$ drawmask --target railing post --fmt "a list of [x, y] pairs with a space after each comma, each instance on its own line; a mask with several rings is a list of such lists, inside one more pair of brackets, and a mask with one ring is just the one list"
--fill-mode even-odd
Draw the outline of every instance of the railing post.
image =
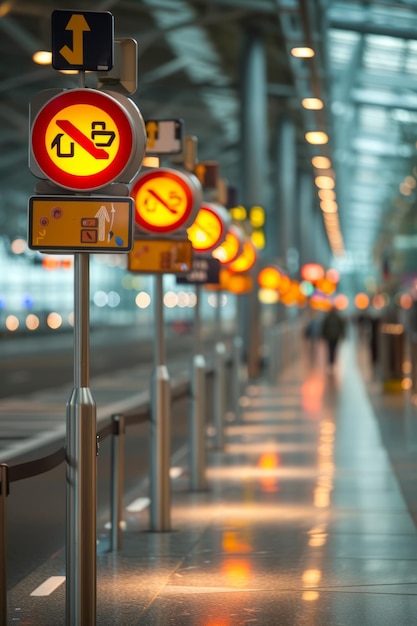
[[7, 523], [7, 497], [9, 493], [9, 489], [8, 464], [0, 464], [0, 608], [0, 626], [7, 626], [7, 531], [6, 527]]
[[232, 376], [232, 404], [234, 412], [235, 420], [238, 424], [241, 420], [240, 398], [241, 394], [241, 368], [243, 344], [243, 339], [239, 336], [235, 336], [233, 340], [233, 345]]
[[194, 309], [194, 352], [192, 361], [191, 382], [191, 399], [189, 427], [190, 469], [190, 477], [191, 489], [194, 491], [201, 491], [207, 489], [205, 474], [206, 468], [206, 364], [204, 356], [202, 353], [201, 330], [201, 317], [200, 313], [201, 297], [201, 285], [196, 285], [196, 305]]
[[124, 450], [125, 428], [125, 419], [123, 415], [116, 414], [112, 416], [113, 429], [111, 443], [111, 530], [110, 547], [111, 551], [121, 550], [121, 529], [123, 498], [124, 468]]

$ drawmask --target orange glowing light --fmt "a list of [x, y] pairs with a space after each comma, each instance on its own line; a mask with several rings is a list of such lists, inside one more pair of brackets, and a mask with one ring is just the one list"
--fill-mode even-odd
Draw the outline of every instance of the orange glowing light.
[[233, 554], [240, 554], [249, 553], [253, 551], [252, 545], [248, 542], [241, 532], [231, 531], [224, 531], [222, 539], [222, 545], [223, 549], [226, 553]]
[[368, 295], [366, 293], [360, 292], [361, 293], [357, 293], [354, 299], [354, 303], [357, 309], [362, 310], [366, 309], [369, 305], [370, 300], [369, 299]]
[[251, 241], [248, 240], [243, 243], [243, 251], [239, 257], [231, 264], [229, 268], [231, 272], [238, 273], [243, 273], [249, 271], [255, 265], [257, 257], [256, 249]]
[[379, 310], [383, 308], [387, 305], [387, 301], [386, 297], [382, 294], [377, 294], [373, 297], [372, 301], [372, 305], [375, 309]]
[[227, 270], [220, 270], [220, 289], [228, 291], [236, 295], [242, 295], [250, 292], [253, 288], [253, 282], [251, 276], [247, 274], [241, 273], [233, 273]]
[[73, 265], [73, 260], [71, 259], [62, 259], [61, 262], [61, 267], [66, 270], [71, 269]]
[[60, 259], [57, 257], [51, 256], [47, 256], [42, 259], [42, 266], [45, 270], [49, 271], [53, 271], [58, 269], [60, 267], [61, 263]]
[[314, 415], [321, 411], [323, 405], [324, 383], [323, 378], [315, 374], [306, 379], [301, 388], [302, 406], [306, 413]]
[[406, 293], [402, 293], [399, 299], [399, 301], [400, 307], [406, 310], [411, 308], [413, 304], [413, 300], [410, 294]]
[[281, 295], [281, 302], [287, 306], [291, 306], [297, 304], [303, 295], [300, 290], [300, 284], [296, 281], [290, 281], [289, 289]]
[[321, 311], [329, 311], [332, 307], [332, 303], [329, 297], [322, 294], [316, 293], [311, 296], [310, 301], [310, 305], [313, 309]]
[[266, 475], [261, 475], [260, 480], [261, 487], [263, 492], [268, 493], [273, 493], [278, 491], [278, 482], [276, 478], [272, 473], [279, 465], [279, 454], [272, 452], [264, 452], [259, 458], [258, 463], [258, 467], [266, 472], [270, 471], [272, 475], [264, 474]]
[[282, 281], [282, 274], [278, 268], [274, 266], [267, 266], [260, 271], [258, 275], [258, 284], [261, 288], [266, 289], [271, 289], [275, 290], [279, 289], [280, 285]]
[[229, 228], [224, 242], [218, 247], [213, 250], [212, 255], [215, 258], [223, 265], [227, 265], [236, 260], [243, 250], [243, 239], [241, 230], [232, 224]]
[[212, 251], [219, 246], [225, 241], [226, 236], [230, 223], [230, 217], [226, 209], [214, 204], [208, 203], [204, 203], [200, 208], [194, 221], [191, 226], [187, 229], [187, 235], [192, 244], [194, 250], [200, 253]]
[[227, 579], [227, 583], [231, 586], [240, 588], [245, 587], [249, 584], [251, 577], [251, 568], [250, 561], [246, 559], [239, 559], [228, 559], [224, 561], [221, 566], [222, 575]]
[[339, 294], [334, 297], [333, 302], [334, 305], [336, 309], [341, 311], [347, 309], [349, 305], [349, 298], [344, 294]]
[[281, 297], [285, 296], [290, 289], [292, 284], [292, 283], [291, 279], [287, 276], [286, 275], [282, 275], [281, 280], [281, 282], [278, 288], [279, 293]]
[[336, 289], [336, 284], [330, 280], [326, 277], [324, 277], [316, 281], [316, 288], [325, 294], [329, 295], [333, 293]]
[[340, 278], [340, 272], [336, 269], [333, 268], [329, 268], [326, 272], [325, 274], [326, 278], [336, 284], [339, 282]]
[[300, 273], [302, 279], [313, 283], [323, 277], [325, 273], [324, 268], [320, 264], [314, 263], [309, 263], [302, 266]]

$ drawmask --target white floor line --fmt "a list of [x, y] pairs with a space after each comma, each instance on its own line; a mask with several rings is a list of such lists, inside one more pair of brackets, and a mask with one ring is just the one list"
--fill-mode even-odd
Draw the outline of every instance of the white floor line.
[[30, 594], [30, 596], [48, 596], [52, 594], [59, 586], [65, 582], [66, 578], [65, 576], [51, 576], [33, 591]]

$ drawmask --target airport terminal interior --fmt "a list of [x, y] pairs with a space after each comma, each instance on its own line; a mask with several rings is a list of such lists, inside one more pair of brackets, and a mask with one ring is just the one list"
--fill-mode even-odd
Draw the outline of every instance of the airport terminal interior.
[[0, 625], [47, 626], [409, 626], [417, 622], [417, 212], [417, 0], [86, 0], [73, 7], [62, 0], [0, 0]]

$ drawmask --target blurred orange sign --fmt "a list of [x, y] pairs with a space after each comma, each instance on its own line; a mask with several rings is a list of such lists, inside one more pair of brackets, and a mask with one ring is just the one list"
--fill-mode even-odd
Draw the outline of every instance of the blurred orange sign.
[[201, 207], [192, 225], [188, 228], [187, 233], [195, 251], [200, 253], [207, 252], [211, 252], [225, 240], [228, 227], [231, 220], [229, 215], [225, 208], [211, 203], [205, 202]]
[[182, 274], [190, 271], [192, 266], [192, 243], [188, 240], [175, 240], [163, 239], [143, 238], [141, 239], [135, 239], [133, 248], [128, 257], [128, 270], [133, 272], [154, 273], [165, 273]]

